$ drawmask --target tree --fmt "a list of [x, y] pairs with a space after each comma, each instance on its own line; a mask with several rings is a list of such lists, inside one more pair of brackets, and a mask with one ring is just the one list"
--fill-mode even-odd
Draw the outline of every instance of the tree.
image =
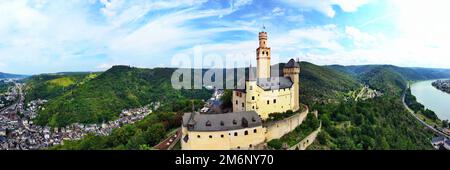
[[442, 123], [442, 127], [444, 128], [448, 128], [450, 124], [449, 125], [449, 120], [443, 120]]

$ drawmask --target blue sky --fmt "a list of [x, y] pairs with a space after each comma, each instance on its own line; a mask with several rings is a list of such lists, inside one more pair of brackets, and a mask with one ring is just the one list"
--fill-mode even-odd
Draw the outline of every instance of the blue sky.
[[161, 1], [89, 0], [0, 0], [0, 72], [31, 74], [70, 71], [102, 71], [119, 64], [141, 67], [174, 67], [174, 56], [182, 54], [188, 57], [194, 56], [194, 51], [200, 47], [203, 55], [216, 55], [222, 58], [229, 56], [236, 56], [244, 62], [255, 59], [255, 50], [257, 46], [257, 35], [264, 24], [269, 35], [269, 44], [272, 48], [272, 55], [282, 61], [295, 58], [321, 65], [334, 64], [350, 65], [367, 64], [392, 64], [402, 66], [450, 68], [450, 64], [447, 49], [450, 49], [450, 23], [445, 21], [450, 14], [446, 8], [450, 3], [445, 0], [410, 1], [406, 0], [219, 0], [167, 0]]

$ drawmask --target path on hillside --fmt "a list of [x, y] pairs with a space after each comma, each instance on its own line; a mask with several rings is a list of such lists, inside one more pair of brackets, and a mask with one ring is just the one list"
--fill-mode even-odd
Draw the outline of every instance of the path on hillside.
[[444, 133], [436, 129], [432, 126], [428, 124], [424, 121], [419, 118], [412, 109], [410, 109], [407, 105], [405, 101], [405, 95], [407, 94], [403, 93], [402, 97], [402, 101], [404, 106], [412, 116], [413, 116], [422, 124], [434, 132], [440, 135], [444, 136], [448, 138], [450, 138], [450, 135]]
[[179, 128], [175, 133], [171, 135], [167, 138], [154, 147], [155, 149], [162, 150], [171, 150], [176, 143], [181, 139], [181, 128]]

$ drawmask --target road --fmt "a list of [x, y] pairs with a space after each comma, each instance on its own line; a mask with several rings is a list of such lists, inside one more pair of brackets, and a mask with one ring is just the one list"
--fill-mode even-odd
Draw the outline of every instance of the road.
[[181, 128], [179, 128], [176, 132], [176, 133], [170, 136], [164, 140], [154, 147], [155, 149], [162, 150], [168, 150], [173, 149], [170, 147], [173, 147], [175, 143], [177, 143], [181, 138]]
[[[19, 126], [24, 127], [25, 127], [22, 120], [17, 114], [22, 110], [23, 110], [25, 97], [22, 90], [22, 85], [18, 84], [15, 85], [13, 92], [14, 93], [16, 97], [18, 97], [17, 101], [13, 104], [1, 110], [0, 111], [0, 115], [4, 115], [9, 114], [14, 115], [17, 117], [19, 124]], [[26, 127], [27, 129], [29, 128], [27, 127]]]
[[409, 108], [405, 102], [405, 92], [402, 96], [402, 101], [404, 106], [412, 116], [413, 116], [422, 124], [431, 130], [435, 133], [446, 137], [449, 138], [450, 138], [450, 135], [444, 133], [436, 129], [432, 126], [428, 124], [424, 121], [419, 118], [412, 109]]

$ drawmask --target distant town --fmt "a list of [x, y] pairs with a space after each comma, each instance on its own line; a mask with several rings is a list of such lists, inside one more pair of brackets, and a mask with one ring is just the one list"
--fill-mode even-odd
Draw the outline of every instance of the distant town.
[[37, 116], [39, 110], [44, 110], [43, 104], [48, 101], [42, 99], [31, 101], [25, 104], [25, 95], [23, 91], [24, 84], [18, 83], [14, 80], [6, 80], [14, 83], [14, 86], [10, 88], [8, 92], [0, 95], [0, 150], [33, 150], [46, 148], [57, 145], [64, 144], [65, 141], [82, 139], [86, 134], [105, 135], [109, 135], [113, 129], [137, 122], [143, 119], [155, 109], [159, 107], [158, 102], [145, 107], [126, 110], [123, 110], [118, 119], [113, 121], [105, 122], [101, 124], [82, 124], [76, 123], [60, 128], [52, 128], [48, 126], [43, 126], [35, 125], [32, 120]]
[[450, 94], [450, 80], [438, 80], [432, 83], [432, 85], [436, 88], [442, 91]]

